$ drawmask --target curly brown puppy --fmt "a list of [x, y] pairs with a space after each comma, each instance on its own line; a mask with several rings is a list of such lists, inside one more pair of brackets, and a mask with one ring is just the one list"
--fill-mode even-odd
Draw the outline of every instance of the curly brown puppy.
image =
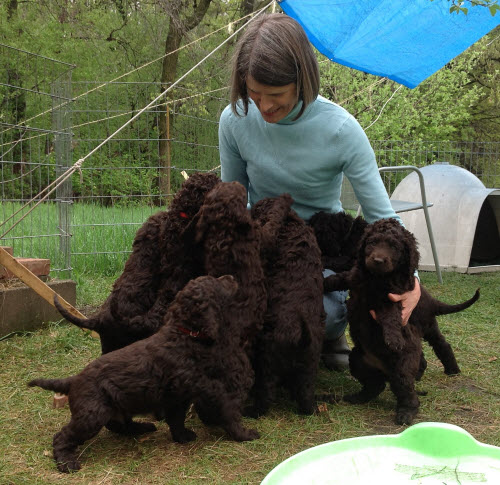
[[[275, 221], [281, 221], [288, 213], [291, 201], [287, 201], [280, 209], [275, 212], [265, 227], [261, 227], [254, 222], [247, 207], [247, 192], [239, 182], [220, 182], [206, 197], [203, 205], [188, 230], [195, 232], [194, 238], [202, 247], [203, 260], [206, 273], [213, 276], [219, 276], [223, 274], [232, 274], [238, 282], [239, 289], [235, 297], [228, 306], [227, 310], [237, 327], [241, 345], [252, 360], [255, 339], [263, 326], [265, 313], [267, 306], [267, 297], [264, 273], [260, 256], [261, 239], [268, 240], [273, 238], [272, 234], [280, 225]], [[206, 424], [218, 424], [218, 417], [201, 405], [196, 405], [196, 410], [201, 420]]]
[[153, 334], [160, 328], [167, 307], [173, 300], [176, 294], [191, 279], [204, 274], [202, 266], [196, 256], [195, 245], [191, 239], [183, 236], [185, 229], [201, 206], [207, 193], [221, 181], [214, 173], [194, 173], [183, 184], [172, 200], [168, 211], [162, 211], [151, 216], [138, 231], [133, 242], [132, 252], [125, 265], [123, 272], [115, 282], [111, 293], [98, 312], [88, 319], [82, 319], [70, 314], [55, 297], [54, 303], [64, 318], [80, 327], [91, 329], [99, 334], [103, 354], [123, 347]]
[[362, 217], [353, 217], [345, 212], [331, 213], [320, 211], [313, 215], [308, 222], [313, 229], [322, 254], [323, 267], [337, 272], [344, 271], [351, 269], [356, 258], [357, 252], [357, 248], [365, 229], [368, 224]]
[[194, 231], [193, 239], [200, 244], [205, 273], [216, 277], [226, 274], [234, 275], [239, 285], [239, 289], [231, 304], [231, 314], [239, 326], [243, 345], [249, 346], [262, 327], [264, 314], [266, 307], [266, 297], [265, 278], [260, 257], [260, 249], [261, 233], [252, 219], [247, 207], [247, 192], [239, 182], [222, 182], [208, 193], [202, 206], [187, 231]]
[[[415, 381], [420, 379], [427, 365], [422, 350], [422, 338], [428, 342], [442, 363], [446, 374], [455, 374], [460, 372], [452, 349], [439, 329], [436, 316], [461, 311], [472, 305], [479, 297], [479, 289], [471, 299], [459, 304], [451, 305], [435, 300], [422, 285], [421, 297], [406, 326], [402, 326], [400, 302], [395, 303], [389, 300], [388, 293], [401, 294], [414, 288], [414, 273], [418, 265], [419, 256], [414, 236], [395, 219], [384, 219], [369, 225], [361, 241], [355, 266], [350, 271], [330, 276], [324, 280], [325, 291], [349, 289], [351, 294], [347, 304], [350, 332], [354, 345], [349, 357], [350, 372], [362, 385], [361, 392], [344, 397], [346, 401], [357, 403], [368, 402], [380, 394], [388, 381], [397, 400], [396, 424], [410, 424], [418, 412], [419, 402], [415, 388]], [[370, 314], [370, 309], [376, 312], [376, 322]]]
[[191, 281], [177, 294], [165, 317], [165, 323], [157, 333], [150, 337], [113, 352], [107, 353], [91, 363], [80, 374], [64, 379], [33, 379], [28, 385], [68, 394], [72, 420], [54, 435], [53, 444], [54, 458], [60, 471], [69, 472], [80, 469], [76, 448], [97, 434], [103, 426], [117, 433], [132, 435], [155, 431], [153, 423], [132, 422], [133, 415], [153, 412], [157, 418], [164, 418], [169, 425], [173, 440], [182, 443], [195, 439], [195, 433], [185, 428], [184, 422], [189, 403], [201, 404], [218, 416], [218, 422], [234, 440], [240, 441], [257, 439], [259, 435], [256, 430], [243, 428], [241, 420], [241, 409], [252, 384], [250, 363], [240, 344], [237, 323], [227, 311], [239, 287], [231, 275], [219, 277], [203, 276]]
[[[254, 364], [256, 379], [253, 391], [254, 405], [245, 412], [250, 415], [256, 417], [266, 413], [274, 398], [278, 385], [285, 385], [298, 405], [299, 413], [312, 414], [316, 409], [314, 392], [325, 328], [325, 316], [323, 308], [323, 283], [321, 255], [313, 230], [290, 208], [288, 215], [281, 223], [276, 235], [263, 244], [262, 250], [268, 295], [268, 305], [263, 329], [258, 336]], [[261, 226], [265, 227], [276, 210], [291, 198], [287, 193], [279, 197], [264, 199], [255, 204], [251, 211], [253, 219]]]

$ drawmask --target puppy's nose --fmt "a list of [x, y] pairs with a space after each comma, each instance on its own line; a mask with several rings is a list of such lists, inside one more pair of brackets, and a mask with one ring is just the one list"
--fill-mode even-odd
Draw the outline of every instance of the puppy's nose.
[[380, 257], [374, 257], [373, 260], [374, 263], [380, 265], [385, 263], [385, 259]]

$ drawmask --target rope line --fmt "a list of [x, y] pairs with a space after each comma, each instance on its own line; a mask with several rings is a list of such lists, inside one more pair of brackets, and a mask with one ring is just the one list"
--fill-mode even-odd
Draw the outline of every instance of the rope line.
[[358, 96], [365, 91], [371, 89], [375, 86], [388, 80], [389, 79], [385, 77], [380, 79], [379, 79], [370, 85], [362, 89], [356, 93], [355, 93], [337, 104], [341, 105], [341, 106], [348, 101]]
[[[195, 40], [161, 56], [119, 76], [110, 80], [79, 95], [61, 104], [36, 115], [24, 121], [23, 123], [29, 122], [37, 118], [64, 106], [105, 86], [142, 69], [171, 55], [182, 50], [215, 34], [222, 30], [227, 29], [233, 24], [237, 23], [254, 14], [250, 13], [230, 23]], [[0, 132], [2, 134], [10, 130], [5, 130]], [[264, 8], [268, 8], [269, 4]]]
[[[13, 229], [39, 205], [45, 200], [47, 199], [49, 195], [55, 191], [57, 187], [67, 180], [77, 170], [79, 170], [81, 175], [81, 164], [83, 163], [83, 159], [80, 159], [70, 168], [33, 198], [23, 206], [15, 212], [4, 221], [0, 225], [0, 227], [4, 226], [5, 224], [32, 203], [34, 200], [45, 192], [49, 191], [34, 205], [17, 221], [4, 233], [0, 237], [2, 239]], [[51, 190], [48, 189], [53, 186]]]
[[9, 179], [10, 180], [4, 180], [0, 181], [0, 184], [6, 184], [23, 178], [27, 176], [33, 172], [41, 168], [42, 165], [37, 165], [32, 169], [25, 173], [24, 173], [17, 177]]
[[[148, 109], [164, 106], [191, 99], [193, 98], [228, 89], [228, 86], [224, 87], [202, 93], [175, 99], [176, 100], [169, 100], [152, 106]], [[79, 128], [93, 124], [113, 119], [118, 117], [132, 114], [137, 112], [137, 110], [132, 110], [125, 112], [121, 113], [104, 118], [99, 119], [72, 126], [72, 128]]]
[[[177, 102], [179, 102], [221, 91], [228, 89], [226, 85], [225, 87], [219, 88], [201, 93], [181, 98], [177, 98], [173, 100], [168, 100], [150, 108], [162, 106], [169, 104], [174, 104]], [[72, 129], [90, 125], [101, 122], [114, 119], [125, 115], [129, 115], [137, 112], [137, 110], [132, 110], [121, 113], [104, 118], [83, 123], [76, 125], [72, 125]], [[49, 132], [29, 137], [23, 138], [23, 141], [27, 141], [49, 135], [55, 133], [51, 131]], [[15, 141], [7, 142], [0, 145], [2, 147], [10, 145], [19, 143], [20, 139]], [[0, 159], [12, 150], [13, 147], [8, 150], [2, 155], [0, 155]], [[60, 132], [64, 135], [66, 135], [69, 133]], [[21, 127], [25, 129], [27, 127]]]
[[[0, 237], [1, 240], [30, 213], [47, 198], [60, 185], [70, 177], [77, 169], [80, 173], [81, 178], [82, 176], [81, 167], [85, 160], [96, 152], [117, 134], [136, 119], [144, 112], [156, 103], [181, 81], [190, 74], [224, 45], [267, 9], [274, 1], [273, 0], [268, 4], [259, 10], [252, 17], [217, 46], [200, 61], [180, 77], [125, 123], [99, 144], [86, 155], [78, 160], [75, 164], [33, 198], [7, 219], [0, 225], [2, 227], [17, 214], [29, 205], [40, 196], [45, 193], [45, 195], [5, 232]], [[49, 190], [50, 186], [54, 188]]]
[[377, 122], [386, 106], [389, 102], [394, 96], [403, 86], [404, 85], [399, 85], [398, 87], [392, 94], [382, 107], [377, 117], [368, 127], [364, 128], [365, 131], [375, 124]]

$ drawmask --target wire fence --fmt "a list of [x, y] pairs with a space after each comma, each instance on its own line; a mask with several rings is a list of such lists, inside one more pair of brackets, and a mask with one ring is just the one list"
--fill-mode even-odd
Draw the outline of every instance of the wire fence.
[[[27, 53], [17, 53], [27, 57], [25, 65], [45, 64], [45, 70], [32, 79], [29, 68], [16, 74], [11, 66], [2, 64], [7, 56], [0, 56], [0, 187], [2, 194], [0, 244], [14, 247], [14, 256], [50, 258], [54, 275], [66, 277], [72, 273], [96, 272], [113, 275], [121, 271], [131, 249], [132, 240], [139, 226], [154, 212], [167, 209], [169, 201], [184, 179], [181, 172], [218, 170], [219, 161], [217, 133], [219, 115], [228, 102], [226, 89], [218, 89], [211, 92], [179, 86], [170, 92], [168, 100], [158, 103], [131, 123], [85, 162], [81, 169], [17, 226], [10, 228], [24, 212], [15, 213], [66, 169], [88, 153], [159, 94], [162, 88], [160, 84], [144, 82], [71, 82], [71, 66]], [[398, 141], [372, 140], [379, 166], [409, 164], [421, 167], [437, 162], [446, 162], [461, 166], [474, 174], [488, 187], [500, 187], [500, 142]]]
[[[4, 234], [8, 226], [14, 222], [14, 216], [21, 206], [43, 190], [70, 161], [71, 119], [71, 81], [73, 65], [0, 44], [0, 189], [2, 200], [0, 208], [1, 218], [0, 234]], [[15, 247], [16, 256], [28, 256], [49, 257], [56, 262], [52, 268], [56, 273], [70, 268], [69, 237], [69, 216], [67, 208], [71, 193], [71, 186], [67, 184], [61, 186], [50, 202], [31, 213], [5, 237], [0, 238], [0, 244]]]

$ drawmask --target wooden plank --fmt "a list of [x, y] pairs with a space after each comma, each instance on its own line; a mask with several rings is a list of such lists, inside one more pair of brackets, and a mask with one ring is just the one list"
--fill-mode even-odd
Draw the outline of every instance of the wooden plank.
[[[27, 268], [19, 262], [2, 247], [0, 247], [0, 264], [4, 266], [18, 278], [31, 288], [51, 305], [54, 306], [54, 296], [56, 292], [41, 280]], [[72, 314], [80, 318], [87, 318], [82, 314], [61, 296], [58, 295], [59, 300], [64, 307]]]

